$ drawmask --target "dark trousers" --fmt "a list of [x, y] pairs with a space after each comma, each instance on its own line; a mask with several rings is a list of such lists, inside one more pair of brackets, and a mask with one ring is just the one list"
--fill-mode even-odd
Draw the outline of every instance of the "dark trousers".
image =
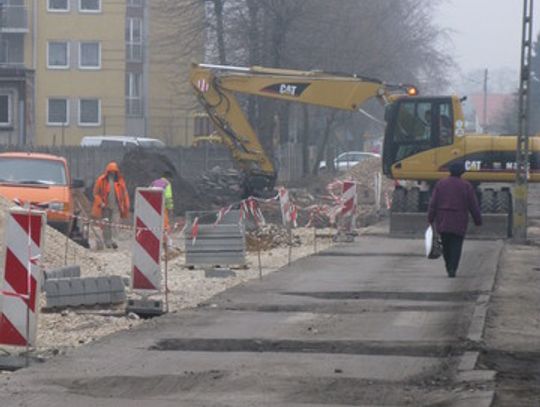
[[443, 250], [443, 255], [447, 272], [454, 275], [458, 268], [461, 256], [464, 237], [462, 236], [450, 233], [441, 233], [441, 238]]

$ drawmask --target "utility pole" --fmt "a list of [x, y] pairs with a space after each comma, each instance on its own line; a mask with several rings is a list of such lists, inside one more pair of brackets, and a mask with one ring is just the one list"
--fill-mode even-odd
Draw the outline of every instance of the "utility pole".
[[488, 132], [487, 125], [488, 127], [487, 116], [487, 109], [488, 87], [488, 69], [486, 68], [484, 72], [484, 77], [483, 98], [483, 122], [482, 127], [483, 133], [487, 133]]
[[519, 132], [517, 140], [516, 157], [516, 182], [514, 190], [515, 201], [513, 221], [513, 234], [514, 242], [524, 244], [527, 239], [527, 214], [528, 192], [529, 158], [529, 122], [528, 124], [530, 99], [529, 100], [530, 77], [530, 69], [532, 49], [533, 0], [524, 0], [522, 41], [521, 52], [521, 64], [519, 98]]

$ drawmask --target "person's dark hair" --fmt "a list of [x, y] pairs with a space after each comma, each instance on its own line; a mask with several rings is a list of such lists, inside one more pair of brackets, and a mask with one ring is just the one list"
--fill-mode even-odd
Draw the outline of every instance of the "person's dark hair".
[[460, 162], [456, 162], [452, 163], [449, 167], [449, 169], [451, 176], [461, 177], [460, 176], [467, 170], [465, 170], [465, 166], [463, 162], [459, 161]]
[[173, 177], [173, 175], [171, 171], [167, 170], [164, 171], [162, 176], [165, 178], [169, 179]]

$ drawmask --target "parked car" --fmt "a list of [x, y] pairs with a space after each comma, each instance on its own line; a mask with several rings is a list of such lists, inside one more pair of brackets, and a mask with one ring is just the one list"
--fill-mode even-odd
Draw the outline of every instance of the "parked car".
[[147, 138], [124, 136], [105, 135], [103, 136], [86, 136], [82, 138], [80, 145], [84, 147], [131, 147], [154, 148], [162, 148], [166, 146], [161, 140], [153, 138]]
[[[337, 158], [334, 159], [334, 166], [336, 170], [341, 171], [346, 171], [353, 167], [363, 160], [370, 158], [380, 158], [381, 156], [375, 153], [367, 152], [350, 151], [339, 154]], [[326, 161], [322, 161], [319, 165], [319, 170], [326, 170], [327, 166]]]
[[49, 224], [65, 234], [70, 235], [73, 227], [74, 202], [72, 188], [83, 188], [85, 183], [81, 180], [72, 180], [66, 160], [62, 157], [46, 154], [19, 152], [12, 153], [0, 153], [0, 195], [10, 200], [17, 201], [21, 204], [30, 204], [36, 207], [41, 208], [47, 212], [47, 220]]

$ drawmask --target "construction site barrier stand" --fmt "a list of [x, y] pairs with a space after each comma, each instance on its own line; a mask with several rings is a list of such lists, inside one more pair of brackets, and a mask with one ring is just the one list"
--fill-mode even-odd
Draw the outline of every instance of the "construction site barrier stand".
[[13, 208], [8, 211], [6, 218], [5, 235], [4, 265], [1, 276], [0, 309], [0, 344], [14, 346], [35, 346], [37, 334], [37, 322], [39, 310], [39, 297], [41, 289], [41, 271], [39, 267], [39, 262], [44, 244], [44, 232], [46, 221], [46, 214], [42, 211], [20, 208]]
[[134, 290], [140, 290], [149, 294], [161, 292], [162, 279], [161, 262], [161, 258], [163, 242], [164, 224], [164, 191], [159, 188], [137, 188], [135, 195], [135, 202], [134, 225], [135, 229], [134, 238], [132, 249], [132, 259], [131, 288]]

